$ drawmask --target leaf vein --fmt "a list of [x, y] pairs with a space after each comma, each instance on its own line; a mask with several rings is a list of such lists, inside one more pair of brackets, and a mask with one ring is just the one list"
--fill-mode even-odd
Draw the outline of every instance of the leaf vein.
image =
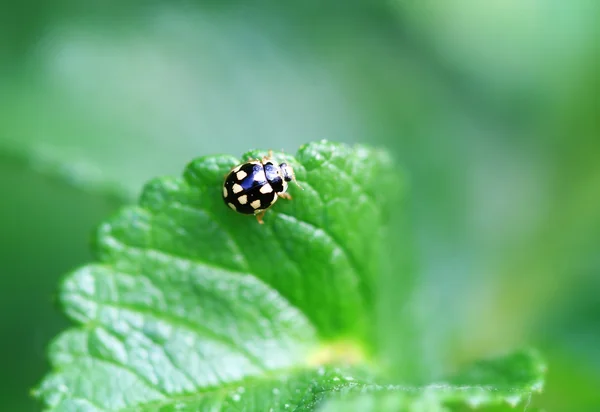
[[148, 377], [144, 376], [134, 369], [128, 366], [113, 359], [91, 353], [88, 349], [87, 355], [86, 353], [73, 354], [73, 358], [90, 358], [90, 359], [106, 363], [114, 367], [122, 370], [129, 373], [138, 379], [143, 383], [150, 388], [155, 390], [161, 395], [167, 399], [170, 395], [158, 386], [158, 382], [152, 382]]
[[[360, 271], [356, 265], [352, 261], [347, 250], [338, 242], [336, 240], [325, 228], [319, 227], [305, 220], [299, 218], [282, 212], [275, 212], [280, 216], [291, 221], [295, 221], [306, 225], [310, 227], [315, 231], [320, 230], [337, 249], [341, 251], [353, 272], [355, 280], [359, 283], [363, 283], [361, 277]], [[360, 292], [360, 288], [356, 287], [359, 293], [357, 294], [362, 295]]]
[[219, 227], [221, 231], [227, 235], [228, 239], [235, 248], [237, 250], [237, 254], [243, 258], [244, 265], [246, 271], [251, 271], [251, 266], [250, 266], [248, 257], [245, 254], [233, 235], [228, 231], [225, 228], [212, 212], [207, 209], [198, 207], [178, 201], [173, 201], [173, 204], [192, 212], [199, 213], [203, 212]]
[[[256, 367], [260, 370], [264, 370], [262, 363], [256, 356], [243, 349], [243, 346], [238, 344], [224, 336], [216, 333], [209, 328], [200, 324], [190, 322], [182, 318], [166, 314], [163, 312], [155, 312], [150, 309], [136, 305], [125, 304], [121, 302], [111, 302], [95, 300], [95, 303], [116, 309], [136, 312], [143, 315], [152, 317], [165, 322], [191, 331], [200, 337], [211, 338], [215, 341], [223, 344], [238, 353], [244, 356]], [[115, 330], [111, 329], [115, 333], [119, 333]]]

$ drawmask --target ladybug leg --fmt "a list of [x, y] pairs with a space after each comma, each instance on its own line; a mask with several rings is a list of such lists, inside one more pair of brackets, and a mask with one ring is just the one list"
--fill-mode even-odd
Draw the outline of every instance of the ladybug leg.
[[273, 155], [273, 151], [271, 150], [269, 150], [267, 156], [263, 156], [262, 161], [264, 162], [272, 159]]
[[262, 225], [263, 224], [264, 224], [263, 218], [266, 212], [266, 210], [263, 210], [258, 213], [255, 214], [256, 218], [257, 218], [257, 222]]
[[289, 193], [285, 192], [281, 193], [278, 193], [278, 197], [288, 200], [291, 200], [292, 198], [292, 197]]

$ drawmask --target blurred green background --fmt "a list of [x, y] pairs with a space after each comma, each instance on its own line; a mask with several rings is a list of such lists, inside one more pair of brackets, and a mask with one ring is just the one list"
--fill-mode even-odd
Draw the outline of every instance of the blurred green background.
[[273, 148], [294, 152], [301, 143], [322, 138], [390, 147], [410, 177], [410, 223], [414, 232], [418, 275], [413, 308], [423, 337], [419, 344], [429, 375], [435, 376], [464, 361], [526, 345], [540, 347], [549, 363], [546, 391], [537, 404], [551, 411], [600, 410], [600, 27], [600, 3], [594, 0], [387, 1], [219, 2], [97, 2], [82, 4], [65, 0], [46, 2], [31, 0], [17, 4], [1, 3], [0, 8], [0, 311], [1, 344], [0, 395], [2, 410], [28, 411], [40, 408], [27, 394], [47, 370], [44, 346], [68, 323], [53, 306], [60, 276], [90, 259], [88, 239], [94, 226], [124, 203], [134, 201], [146, 179], [165, 174], [178, 174], [192, 157], [217, 153], [240, 154], [252, 148]]

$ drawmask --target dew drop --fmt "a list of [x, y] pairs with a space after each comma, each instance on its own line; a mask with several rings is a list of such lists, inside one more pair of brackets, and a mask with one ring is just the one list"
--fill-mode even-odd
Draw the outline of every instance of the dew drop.
[[242, 397], [238, 394], [236, 393], [232, 395], [232, 397], [233, 401], [238, 402], [241, 398]]

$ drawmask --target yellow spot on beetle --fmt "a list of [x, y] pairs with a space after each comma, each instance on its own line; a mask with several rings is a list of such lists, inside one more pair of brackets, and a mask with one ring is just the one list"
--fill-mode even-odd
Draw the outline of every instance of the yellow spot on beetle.
[[265, 184], [260, 188], [260, 192], [263, 194], [267, 194], [273, 192], [273, 189], [271, 185], [269, 184]]
[[254, 209], [258, 209], [259, 208], [261, 204], [260, 200], [256, 200], [250, 203], [250, 204]]
[[228, 205], [232, 210], [237, 211], [237, 210], [234, 204], [230, 203], [228, 203]]
[[232, 190], [234, 194], [237, 193], [241, 192], [243, 190], [242, 186], [236, 183], [232, 186]]
[[239, 197], [238, 200], [240, 204], [245, 205], [247, 202], [247, 195], [243, 195]]
[[227, 189], [224, 185], [223, 190], [223, 197], [227, 197], [228, 195]]
[[244, 179], [247, 175], [248, 174], [244, 171], [241, 170], [236, 173], [236, 176], [239, 181], [240, 180]]

